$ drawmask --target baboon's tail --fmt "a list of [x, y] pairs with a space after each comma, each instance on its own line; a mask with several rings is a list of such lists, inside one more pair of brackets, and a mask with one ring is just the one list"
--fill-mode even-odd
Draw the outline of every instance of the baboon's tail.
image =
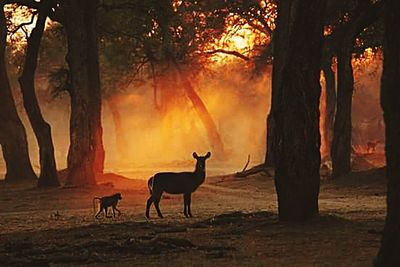
[[148, 187], [150, 195], [152, 195], [153, 189], [153, 187], [154, 177], [151, 177], [148, 181]]

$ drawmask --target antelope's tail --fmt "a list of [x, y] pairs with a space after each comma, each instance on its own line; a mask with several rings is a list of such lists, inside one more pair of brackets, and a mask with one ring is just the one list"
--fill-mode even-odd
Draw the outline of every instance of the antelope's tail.
[[152, 195], [153, 191], [153, 189], [154, 177], [151, 177], [148, 181], [148, 187], [150, 195]]

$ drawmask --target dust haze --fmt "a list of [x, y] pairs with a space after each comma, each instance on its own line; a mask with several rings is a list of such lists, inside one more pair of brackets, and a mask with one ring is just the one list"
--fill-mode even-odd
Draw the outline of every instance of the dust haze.
[[[110, 96], [116, 105], [120, 114], [121, 126], [121, 135], [116, 133], [115, 119], [111, 111], [107, 100], [103, 101], [103, 136], [106, 153], [105, 172], [113, 172], [139, 179], [146, 179], [153, 172], [159, 170], [178, 170], [195, 168], [191, 154], [195, 151], [202, 154], [212, 150], [205, 128], [190, 100], [186, 96], [183, 88], [178, 85], [173, 93], [174, 103], [166, 112], [162, 113], [155, 107], [153, 92], [152, 81], [148, 80], [141, 86], [131, 85], [120, 93]], [[255, 165], [263, 162], [265, 155], [265, 126], [266, 116], [269, 110], [271, 85], [269, 72], [258, 76], [243, 66], [237, 59], [234, 64], [214, 68], [211, 73], [202, 73], [191, 81], [195, 89], [205, 104], [216, 125], [224, 145], [224, 156], [210, 160], [208, 167], [210, 174], [221, 174], [241, 170], [247, 159], [247, 155], [251, 154], [251, 164]], [[38, 86], [41, 105], [45, 119], [51, 124], [58, 170], [65, 168], [69, 143], [69, 97], [67, 93], [53, 100], [50, 96], [46, 79], [40, 79]], [[31, 160], [36, 171], [39, 171], [38, 150], [37, 143], [22, 106], [19, 104], [19, 111], [27, 131]], [[1, 172], [5, 172], [3, 158], [0, 158]], [[118, 147], [118, 139], [124, 143], [122, 147]], [[19, 95], [15, 94], [18, 103]], [[16, 93], [19, 88], [13, 88]]]
[[[109, 97], [116, 104], [120, 117], [120, 134], [117, 134], [115, 120], [107, 100], [103, 101], [103, 116], [104, 144], [106, 152], [105, 171], [112, 172], [138, 179], [147, 179], [152, 173], [162, 170], [190, 170], [195, 166], [191, 155], [194, 150], [202, 154], [212, 150], [206, 130], [191, 102], [179, 82], [173, 93], [174, 104], [164, 113], [156, 108], [152, 81], [148, 80], [140, 86], [130, 85], [119, 93]], [[263, 74], [257, 75], [239, 59], [234, 59], [228, 64], [214, 66], [211, 72], [200, 73], [191, 82], [212, 116], [224, 144], [224, 155], [209, 161], [209, 174], [216, 175], [230, 173], [240, 170], [247, 160], [247, 155], [251, 156], [251, 165], [261, 164], [265, 158], [266, 118], [270, 108], [271, 96], [271, 68], [266, 69]], [[356, 84], [353, 99], [353, 144], [361, 153], [365, 148], [367, 141], [378, 140], [382, 143], [377, 147], [382, 151], [384, 140], [382, 114], [379, 104], [379, 93], [380, 83], [381, 61], [355, 67]], [[38, 80], [39, 97], [45, 118], [51, 123], [58, 169], [65, 169], [69, 143], [69, 97], [66, 93], [60, 97], [51, 99], [46, 78]], [[21, 104], [18, 104], [19, 111], [27, 131], [31, 159], [36, 171], [39, 171], [38, 148], [34, 135]], [[5, 174], [4, 160], [0, 156], [0, 173]], [[20, 103], [19, 88], [14, 88], [16, 102]], [[118, 142], [122, 142], [122, 146], [118, 146]]]

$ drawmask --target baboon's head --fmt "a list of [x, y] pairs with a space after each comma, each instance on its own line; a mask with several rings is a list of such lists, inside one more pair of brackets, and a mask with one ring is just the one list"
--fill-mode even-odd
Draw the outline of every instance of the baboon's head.
[[205, 165], [206, 167], [205, 163], [208, 158], [210, 158], [211, 154], [211, 152], [206, 152], [208, 153], [204, 156], [198, 156], [196, 152], [193, 152], [193, 156], [196, 160], [197, 161], [196, 165], [196, 169], [198, 170], [202, 170], [204, 171], [205, 169]]
[[122, 197], [121, 193], [117, 193], [115, 194], [118, 199], [121, 200], [122, 198]]

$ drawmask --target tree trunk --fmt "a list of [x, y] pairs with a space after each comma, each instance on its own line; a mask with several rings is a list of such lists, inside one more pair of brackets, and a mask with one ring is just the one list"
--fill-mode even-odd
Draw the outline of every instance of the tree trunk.
[[275, 185], [277, 190], [279, 219], [285, 221], [300, 221], [305, 220], [318, 213], [318, 200], [320, 181], [319, 171], [320, 167], [319, 102], [321, 89], [320, 82], [320, 66], [322, 50], [323, 26], [322, 22], [325, 1], [319, 0], [302, 1], [298, 0], [281, 0], [278, 5], [278, 14], [277, 27], [275, 35], [275, 44], [273, 68], [272, 101], [272, 115], [275, 123], [274, 142]]
[[266, 145], [267, 143], [266, 149], [265, 164], [264, 162], [265, 167], [273, 167], [274, 165], [274, 156], [273, 152], [274, 152], [273, 146], [274, 132], [275, 124], [273, 118], [273, 117], [270, 112], [267, 118], [267, 137], [266, 135], [267, 140]]
[[212, 117], [204, 103], [197, 93], [194, 89], [188, 78], [184, 75], [177, 62], [173, 62], [178, 71], [182, 84], [185, 90], [186, 94], [191, 101], [195, 109], [207, 132], [208, 138], [210, 140], [212, 149], [216, 156], [222, 156], [224, 152], [224, 146], [216, 125]]
[[386, 160], [387, 168], [386, 173], [388, 182], [387, 187], [387, 212], [381, 246], [374, 266], [383, 267], [391, 267], [400, 266], [400, 167], [400, 66], [400, 36], [398, 33], [398, 26], [400, 23], [400, 2], [396, 0], [387, 0], [385, 3], [385, 27], [384, 56], [383, 71], [381, 85], [381, 104], [384, 114], [386, 142]]
[[328, 155], [330, 154], [333, 137], [334, 122], [336, 107], [336, 99], [335, 78], [335, 74], [331, 67], [331, 61], [323, 66], [323, 72], [325, 79], [326, 100], [326, 104], [325, 125], [324, 125], [326, 137], [325, 139], [327, 142]]
[[333, 173], [332, 172], [333, 177], [341, 176], [350, 172], [351, 170], [351, 144], [352, 126], [351, 119], [352, 101], [354, 81], [352, 63], [351, 65], [352, 54], [351, 56], [352, 42], [350, 48], [348, 45], [340, 51], [337, 58], [338, 80], [337, 109], [334, 126], [334, 137], [333, 137], [331, 153]]
[[23, 97], [24, 106], [38, 142], [40, 158], [40, 174], [38, 182], [38, 187], [53, 186], [59, 186], [55, 157], [50, 125], [44, 120], [36, 96], [35, 91], [34, 78], [37, 65], [37, 61], [41, 40], [45, 26], [48, 13], [51, 7], [44, 6], [39, 11], [36, 26], [32, 31], [28, 40], [28, 44], [25, 59], [25, 63], [22, 74], [19, 80]]
[[332, 176], [335, 177], [349, 173], [351, 170], [351, 147], [352, 125], [351, 119], [352, 101], [354, 82], [353, 71], [351, 63], [353, 47], [357, 36], [367, 27], [375, 21], [382, 5], [383, 1], [373, 3], [369, 1], [359, 1], [355, 14], [345, 26], [341, 33], [341, 42], [337, 49], [338, 57], [338, 78], [337, 101], [337, 108], [334, 126], [334, 134], [332, 143], [331, 154], [333, 171]]
[[155, 106], [160, 112], [164, 117], [171, 110], [175, 107], [178, 102], [177, 99], [177, 93], [178, 79], [177, 72], [173, 69], [173, 64], [170, 62], [165, 62], [160, 65], [159, 76], [158, 78], [159, 82], [157, 82], [157, 86], [159, 85], [160, 88], [158, 96], [154, 94], [155, 99], [154, 102], [157, 103], [157, 96], [159, 99], [159, 105]]
[[122, 128], [121, 117], [121, 115], [118, 108], [117, 101], [116, 101], [110, 97], [111, 98], [107, 98], [107, 102], [111, 112], [114, 123], [115, 135], [116, 135], [115, 140], [120, 159], [123, 161], [127, 159], [128, 158], [127, 151], [127, 142], [125, 136], [125, 134]]
[[[177, 62], [176, 50], [171, 30], [171, 21], [174, 15], [174, 9], [170, 0], [157, 1], [157, 7], [156, 11], [157, 21], [161, 28], [162, 44], [162, 60], [159, 60], [168, 68], [174, 68], [179, 76], [186, 94], [192, 103], [199, 117], [205, 128], [214, 153], [217, 156], [223, 155], [224, 151], [224, 146], [216, 125], [210, 113], [202, 100], [194, 89], [189, 79], [185, 75], [181, 69], [178, 60]], [[170, 90], [166, 94], [163, 92], [161, 94], [163, 101], [160, 106], [162, 111], [164, 108], [164, 99], [167, 99], [167, 103], [172, 102], [174, 94], [173, 93], [174, 87], [173, 89], [174, 82], [168, 82], [172, 79], [175, 80], [174, 71], [169, 70], [160, 80], [160, 84], [163, 91]]]
[[4, 159], [6, 163], [7, 172], [5, 176], [6, 181], [12, 182], [16, 181], [33, 180], [37, 178], [33, 170], [29, 157], [26, 133], [23, 125], [18, 115], [12, 95], [7, 72], [5, 60], [5, 53], [7, 33], [6, 28], [6, 22], [4, 14], [3, 5], [0, 4], [1, 9], [0, 14], [0, 143], [2, 147]]
[[70, 89], [71, 103], [70, 134], [70, 146], [68, 156], [68, 172], [67, 185], [83, 186], [96, 184], [95, 175], [102, 174], [104, 166], [104, 150], [102, 140], [101, 111], [101, 93], [99, 73], [96, 15], [98, 0], [88, 0], [84, 1], [76, 0], [65, 0], [61, 4], [65, 14], [65, 18], [64, 25], [66, 29], [68, 45], [68, 49], [67, 60], [70, 71], [72, 84]]

